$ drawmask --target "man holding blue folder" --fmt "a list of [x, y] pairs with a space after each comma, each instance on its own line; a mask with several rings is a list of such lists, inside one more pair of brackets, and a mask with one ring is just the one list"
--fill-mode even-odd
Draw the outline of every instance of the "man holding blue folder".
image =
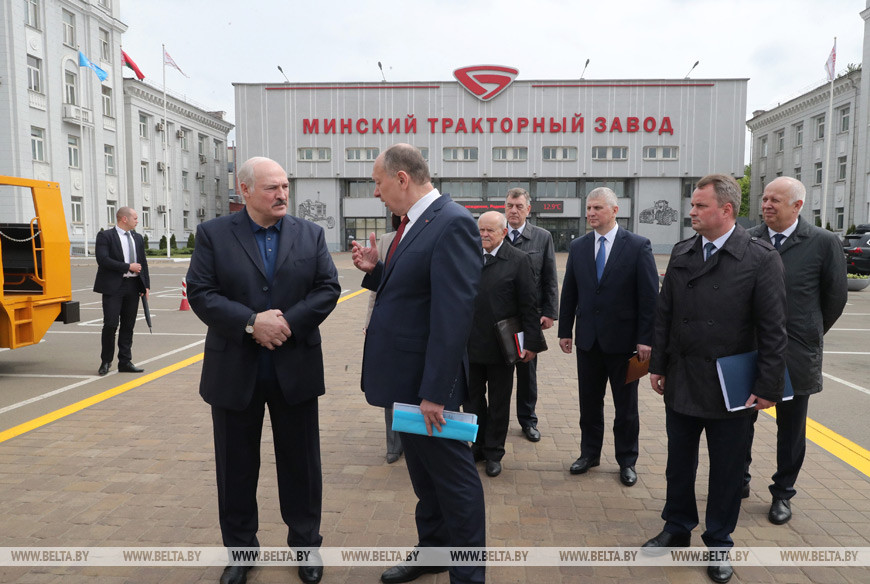
[[665, 548], [690, 546], [691, 531], [700, 523], [694, 494], [701, 432], [705, 432], [710, 463], [704, 543], [719, 555], [707, 567], [708, 576], [715, 582], [727, 582], [734, 573], [726, 554], [733, 545], [732, 534], [739, 516], [744, 463], [750, 435], [752, 409], [727, 412], [716, 368], [716, 359], [757, 349], [757, 375], [746, 405], [765, 410], [781, 399], [784, 387], [786, 336], [785, 322], [786, 304], [783, 265], [772, 244], [751, 235], [735, 223], [741, 200], [741, 188], [731, 176], [716, 174], [701, 178], [692, 196], [690, 217], [697, 235], [674, 245], [658, 301], [650, 371], [653, 390], [664, 396], [668, 447], [666, 503], [661, 516], [666, 521], [662, 532], [644, 544], [646, 554], [663, 555]]
[[[777, 177], [764, 190], [761, 207], [764, 223], [750, 230], [751, 235], [770, 241], [778, 251], [785, 267], [787, 302], [787, 321], [788, 343], [786, 359], [795, 394], [793, 399], [776, 404], [777, 442], [777, 469], [768, 488], [773, 498], [768, 517], [771, 524], [782, 525], [792, 517], [790, 500], [797, 493], [794, 488], [806, 451], [806, 424], [809, 396], [822, 390], [823, 337], [841, 315], [848, 298], [845, 259], [839, 238], [831, 232], [811, 225], [799, 217], [806, 193], [803, 183], [791, 177]], [[743, 496], [747, 498], [749, 491], [752, 431], [750, 435], [750, 448], [747, 452]]]

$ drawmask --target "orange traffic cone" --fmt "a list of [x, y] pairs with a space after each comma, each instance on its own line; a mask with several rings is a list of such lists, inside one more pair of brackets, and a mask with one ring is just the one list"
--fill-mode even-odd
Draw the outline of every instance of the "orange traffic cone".
[[182, 278], [182, 298], [179, 310], [182, 311], [187, 311], [191, 310], [187, 297], [187, 289], [186, 278]]

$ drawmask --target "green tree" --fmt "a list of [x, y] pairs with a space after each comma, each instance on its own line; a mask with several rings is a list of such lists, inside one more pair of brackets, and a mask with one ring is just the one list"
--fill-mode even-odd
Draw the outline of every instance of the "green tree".
[[159, 243], [159, 249], [164, 251], [167, 247], [167, 239], [165, 235], [163, 235], [160, 240]]
[[750, 195], [751, 169], [751, 164], [747, 164], [744, 169], [744, 176], [737, 180], [737, 181], [741, 188], [742, 195], [739, 216], [745, 217], [749, 217]]
[[195, 243], [195, 237], [194, 233], [191, 232], [188, 237], [186, 247], [190, 249], [194, 249]]
[[177, 242], [176, 235], [173, 233], [170, 238], [170, 242], [171, 250], [176, 250], [177, 248]]

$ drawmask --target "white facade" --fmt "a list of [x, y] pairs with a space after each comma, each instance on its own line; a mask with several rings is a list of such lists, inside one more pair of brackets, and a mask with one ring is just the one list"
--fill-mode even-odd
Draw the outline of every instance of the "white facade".
[[479, 99], [458, 81], [398, 83], [235, 84], [238, 162], [259, 154], [277, 160], [289, 174], [295, 213], [323, 224], [332, 250], [343, 249], [369, 231], [384, 232], [387, 214], [381, 201], [373, 198], [370, 177], [374, 156], [393, 143], [408, 142], [424, 150], [436, 187], [476, 212], [502, 203], [508, 187], [523, 186], [533, 195], [533, 222], [552, 231], [558, 248], [566, 250], [571, 239], [585, 232], [585, 195], [596, 186], [609, 185], [620, 198], [619, 224], [651, 239], [657, 251], [668, 251], [673, 243], [693, 233], [688, 220], [688, 198], [697, 179], [714, 171], [742, 177], [747, 80], [743, 79], [681, 80], [515, 81], [487, 102]]

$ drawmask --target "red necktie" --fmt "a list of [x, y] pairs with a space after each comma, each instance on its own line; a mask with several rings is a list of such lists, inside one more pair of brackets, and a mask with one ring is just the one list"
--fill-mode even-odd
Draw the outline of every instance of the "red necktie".
[[389, 249], [385, 265], [388, 264], [399, 243], [401, 239], [406, 226], [409, 221], [407, 214], [402, 219], [395, 236]]

